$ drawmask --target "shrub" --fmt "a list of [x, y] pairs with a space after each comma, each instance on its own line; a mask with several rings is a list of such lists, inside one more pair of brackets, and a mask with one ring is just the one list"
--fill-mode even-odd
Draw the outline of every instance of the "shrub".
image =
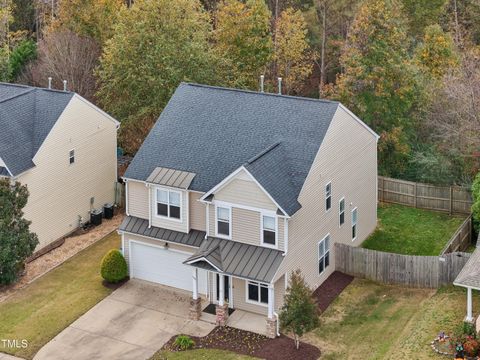
[[476, 332], [475, 325], [469, 322], [463, 322], [462, 329], [464, 335], [473, 337], [474, 339], [476, 336]]
[[471, 209], [474, 222], [475, 229], [478, 231], [480, 230], [480, 173], [478, 173], [474, 180], [473, 184], [472, 185], [472, 193], [473, 199], [474, 201]]
[[180, 335], [178, 336], [177, 336], [174, 342], [174, 345], [182, 351], [190, 349], [194, 346], [195, 346], [195, 343], [189, 336], [185, 335]]
[[119, 282], [123, 280], [127, 277], [128, 273], [126, 261], [120, 251], [116, 249], [112, 249], [103, 257], [101, 265], [101, 275], [107, 282], [111, 283], [115, 283]]
[[468, 356], [473, 357], [477, 355], [478, 353], [479, 348], [479, 344], [478, 341], [472, 338], [464, 342], [463, 347], [465, 352]]

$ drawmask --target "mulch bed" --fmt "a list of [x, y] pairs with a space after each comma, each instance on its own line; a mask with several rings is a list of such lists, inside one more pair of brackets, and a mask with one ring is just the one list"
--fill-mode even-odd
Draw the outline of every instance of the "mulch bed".
[[354, 277], [337, 271], [335, 271], [314, 291], [313, 295], [317, 302], [319, 307], [322, 312], [326, 310], [330, 304], [334, 301], [345, 288], [353, 281]]
[[[319, 358], [321, 354], [320, 350], [316, 346], [301, 342], [299, 350], [296, 350], [293, 339], [282, 335], [274, 339], [268, 338], [262, 335], [226, 326], [222, 327], [217, 327], [204, 337], [190, 337], [195, 341], [195, 345], [193, 349], [203, 349], [201, 348], [226, 350], [240, 354], [262, 358], [268, 360], [295, 360], [299, 359], [306, 360], [315, 360]], [[174, 344], [176, 336], [173, 336], [162, 348], [162, 350], [173, 351], [179, 351]]]

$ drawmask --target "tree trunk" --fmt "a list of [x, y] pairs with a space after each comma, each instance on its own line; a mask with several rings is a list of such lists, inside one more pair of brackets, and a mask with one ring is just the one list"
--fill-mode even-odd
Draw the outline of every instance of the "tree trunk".
[[323, 93], [323, 89], [325, 82], [325, 60], [326, 38], [326, 4], [324, 1], [323, 5], [322, 24], [322, 32], [321, 53], [320, 75], [319, 90], [319, 97], [321, 100]]
[[294, 335], [296, 349], [298, 350], [299, 348], [299, 338], [297, 334]]
[[453, 0], [454, 4], [454, 12], [455, 30], [455, 41], [457, 46], [459, 46], [460, 41], [459, 26], [458, 19], [457, 0]]

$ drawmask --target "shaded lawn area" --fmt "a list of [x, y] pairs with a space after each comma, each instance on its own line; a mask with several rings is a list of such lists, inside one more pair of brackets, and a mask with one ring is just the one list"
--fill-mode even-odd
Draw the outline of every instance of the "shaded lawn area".
[[79, 253], [61, 265], [25, 287], [0, 304], [0, 339], [27, 339], [28, 347], [24, 349], [6, 348], [0, 341], [0, 351], [31, 359], [40, 348], [75, 320], [113, 291], [103, 286], [100, 274], [100, 261], [108, 250], [119, 247], [120, 237], [116, 232], [112, 232], [103, 239]]
[[256, 358], [244, 355], [240, 355], [232, 352], [222, 350], [208, 349], [197, 349], [199, 350], [194, 350], [175, 352], [161, 351], [156, 353], [150, 360], [216, 360], [220, 359], [227, 360], [243, 360], [258, 359]]
[[362, 244], [364, 248], [400, 254], [413, 255], [435, 256], [439, 254], [466, 217], [456, 216], [451, 216], [447, 214], [393, 204], [389, 204], [381, 203], [378, 208], [378, 223], [377, 228], [373, 234]]
[[[463, 321], [466, 309], [466, 292], [460, 288], [448, 287], [437, 290], [414, 289], [383, 285], [366, 280], [355, 279], [320, 317], [321, 325], [303, 339], [321, 348], [323, 359], [437, 359], [441, 358], [431, 350], [429, 343], [442, 331], [451, 332]], [[478, 311], [480, 304], [480, 296], [477, 292], [474, 296], [474, 308]]]

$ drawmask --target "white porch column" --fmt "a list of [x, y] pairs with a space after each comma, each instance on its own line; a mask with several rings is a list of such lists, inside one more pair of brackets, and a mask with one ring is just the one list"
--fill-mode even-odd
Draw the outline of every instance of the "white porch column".
[[274, 301], [275, 303], [274, 294], [274, 289], [273, 285], [270, 284], [268, 288], [268, 317], [269, 319], [273, 319], [274, 317]]
[[469, 322], [473, 321], [472, 308], [472, 288], [468, 287], [467, 290], [467, 314], [466, 321], [470, 321]]
[[224, 276], [223, 274], [219, 274], [219, 283], [220, 281], [219, 288], [219, 305], [222, 306], [224, 305], [225, 293], [225, 281]]
[[193, 288], [193, 292], [192, 296], [193, 300], [197, 300], [198, 298], [198, 270], [195, 266], [192, 271]]

